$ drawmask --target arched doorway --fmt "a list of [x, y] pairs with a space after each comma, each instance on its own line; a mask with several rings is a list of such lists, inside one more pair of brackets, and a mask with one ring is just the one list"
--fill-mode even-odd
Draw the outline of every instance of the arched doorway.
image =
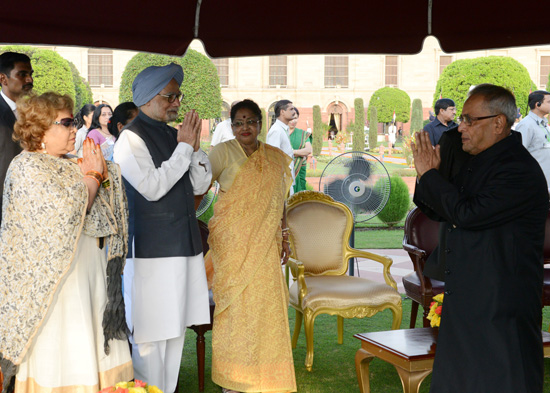
[[267, 114], [267, 125], [268, 125], [267, 129], [269, 130], [273, 124], [276, 120], [275, 115], [275, 110], [274, 112], [275, 106], [278, 101], [275, 101], [269, 106]]
[[344, 115], [346, 112], [346, 108], [341, 103], [337, 102], [332, 102], [327, 109], [328, 116], [329, 134], [328, 136], [332, 139], [340, 132], [342, 131], [344, 122]]

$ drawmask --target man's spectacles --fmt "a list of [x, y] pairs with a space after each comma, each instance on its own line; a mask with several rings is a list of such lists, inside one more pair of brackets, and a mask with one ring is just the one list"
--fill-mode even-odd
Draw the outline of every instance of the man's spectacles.
[[232, 126], [236, 128], [240, 128], [244, 126], [245, 124], [252, 127], [261, 122], [259, 121], [261, 120], [253, 120], [251, 119], [244, 122], [242, 121], [236, 121], [232, 123]]
[[497, 117], [500, 114], [488, 115], [490, 116], [473, 117], [466, 114], [462, 114], [464, 115], [459, 116], [459, 119], [460, 123], [463, 123], [468, 126], [471, 126], [473, 122], [480, 120]]
[[60, 120], [52, 123], [56, 125], [61, 125], [67, 128], [71, 128], [75, 126], [75, 120], [72, 118], [64, 118]]
[[173, 103], [176, 99], [179, 101], [180, 101], [184, 98], [184, 94], [180, 92], [179, 93], [163, 94], [158, 93], [159, 96], [167, 98], [167, 99], [169, 103]]

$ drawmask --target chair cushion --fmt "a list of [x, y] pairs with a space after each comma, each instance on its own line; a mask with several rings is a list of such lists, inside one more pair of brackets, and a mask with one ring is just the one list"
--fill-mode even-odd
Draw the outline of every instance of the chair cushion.
[[[416, 273], [414, 272], [403, 277], [402, 280], [406, 294], [410, 298], [419, 303], [423, 305], [423, 307], [427, 306], [432, 302], [431, 298], [426, 300], [425, 305], [422, 299], [425, 295], [421, 293], [421, 284]], [[431, 278], [431, 280], [433, 295], [434, 296], [444, 291], [445, 283]]]
[[343, 276], [316, 276], [316, 277], [305, 277], [308, 292], [301, 306], [298, 303], [298, 285], [295, 281], [290, 289], [290, 304], [301, 309], [309, 308], [314, 311], [321, 308], [343, 309], [360, 306], [371, 307], [377, 307], [384, 304], [393, 304], [397, 306], [401, 303], [401, 296], [397, 291], [388, 285], [357, 277]]
[[341, 271], [345, 262], [342, 257], [344, 232], [347, 224], [347, 217], [341, 207], [329, 205], [314, 201], [295, 206], [287, 214], [287, 223], [289, 227], [294, 245], [295, 258], [301, 261], [304, 265], [306, 273], [320, 274], [326, 271]]

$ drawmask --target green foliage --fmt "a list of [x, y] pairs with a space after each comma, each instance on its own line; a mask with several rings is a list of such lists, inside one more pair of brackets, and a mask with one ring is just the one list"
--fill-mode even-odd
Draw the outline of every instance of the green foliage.
[[411, 102], [410, 98], [406, 92], [397, 88], [388, 87], [384, 87], [374, 92], [374, 93], [371, 97], [369, 104], [369, 108], [376, 106], [378, 118], [378, 122], [386, 123], [392, 121], [394, 110], [396, 114], [396, 121], [405, 123], [410, 120]]
[[263, 118], [260, 134], [258, 137], [258, 140], [265, 142], [267, 134], [267, 126], [268, 120], [266, 114], [266, 110], [262, 108], [261, 110], [262, 114], [262, 120]]
[[364, 102], [362, 98], [357, 98], [354, 100], [355, 116], [355, 128], [353, 136], [353, 150], [363, 152], [365, 149], [365, 143], [364, 126], [365, 122], [364, 109]]
[[75, 115], [85, 104], [93, 104], [93, 95], [90, 87], [88, 82], [82, 77], [80, 75], [76, 67], [73, 63], [69, 61], [69, 65], [72, 73], [74, 88], [75, 86], [75, 106], [74, 111]]
[[453, 62], [445, 68], [438, 81], [434, 95], [433, 106], [440, 96], [446, 98], [450, 98], [455, 101], [457, 113], [459, 117], [471, 86], [483, 83], [489, 83], [504, 87], [510, 90], [515, 96], [517, 105], [520, 109], [524, 117], [528, 112], [528, 97], [530, 89], [536, 90], [527, 70], [523, 65], [513, 58], [507, 57], [490, 56], [470, 59], [457, 60]]
[[74, 101], [76, 96], [72, 73], [68, 61], [56, 52], [46, 49], [39, 49], [28, 46], [12, 45], [1, 47], [1, 52], [12, 51], [26, 54], [31, 58], [31, 62], [34, 72], [33, 76], [34, 80], [34, 84], [33, 93], [40, 94], [50, 91], [60, 94], [68, 94]]
[[422, 101], [418, 98], [413, 100], [412, 104], [411, 125], [411, 129], [410, 127], [411, 134], [415, 132], [421, 131], [423, 128], [423, 114]]
[[119, 98], [120, 102], [132, 101], [132, 84], [136, 76], [144, 69], [150, 66], [163, 66], [172, 63], [181, 65], [184, 72], [184, 79], [181, 89], [185, 96], [182, 100], [177, 121], [183, 120], [185, 113], [192, 109], [196, 110], [201, 119], [207, 119], [220, 117], [222, 105], [221, 89], [216, 67], [209, 58], [190, 48], [183, 57], [176, 57], [143, 53], [136, 54], [127, 64], [121, 79]]
[[313, 121], [312, 144], [313, 156], [320, 156], [323, 145], [323, 135], [325, 131], [325, 127], [321, 116], [321, 110], [319, 105], [315, 105], [313, 108]]
[[386, 205], [380, 213], [379, 212], [378, 218], [391, 228], [402, 220], [408, 212], [410, 203], [409, 190], [407, 185], [401, 177], [395, 175], [390, 178], [391, 183], [390, 196]]
[[375, 149], [377, 146], [378, 127], [378, 123], [377, 108], [374, 106], [369, 106], [368, 119], [369, 117], [369, 149]]
[[431, 120], [427, 119], [423, 121], [422, 125], [422, 129], [424, 129], [425, 126], [431, 122], [429, 121]]

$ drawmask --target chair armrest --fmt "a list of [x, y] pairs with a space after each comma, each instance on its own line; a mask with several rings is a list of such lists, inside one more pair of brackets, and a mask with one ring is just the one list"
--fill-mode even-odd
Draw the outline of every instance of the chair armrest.
[[425, 250], [420, 249], [415, 246], [405, 243], [403, 243], [403, 249], [409, 253], [416, 255], [422, 258], [426, 258], [427, 253], [426, 252]]
[[304, 271], [305, 273], [305, 268], [302, 262], [291, 257], [288, 258], [287, 264], [290, 268], [295, 279], [298, 283], [298, 292], [299, 302], [301, 306], [303, 299], [308, 293], [307, 284], [306, 286]]
[[390, 272], [390, 268], [393, 263], [392, 259], [388, 257], [361, 250], [355, 249], [350, 247], [347, 252], [346, 259], [355, 257], [359, 257], [369, 259], [380, 263], [384, 266], [383, 270], [383, 274], [386, 284], [397, 290], [397, 285], [395, 281]]

